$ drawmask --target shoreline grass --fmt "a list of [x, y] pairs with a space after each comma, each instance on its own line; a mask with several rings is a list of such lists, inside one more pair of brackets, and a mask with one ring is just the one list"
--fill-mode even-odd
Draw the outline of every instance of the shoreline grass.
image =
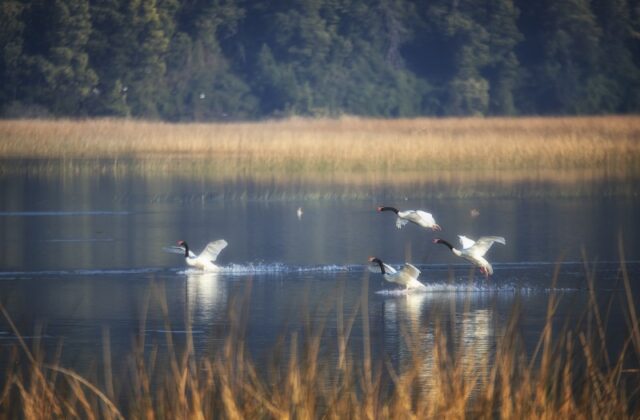
[[165, 165], [169, 162], [204, 161], [226, 172], [246, 173], [283, 172], [341, 173], [394, 172], [418, 172], [438, 170], [466, 171], [551, 170], [595, 169], [617, 173], [638, 173], [640, 164], [640, 116], [607, 116], [603, 117], [509, 118], [429, 118], [388, 120], [348, 117], [337, 119], [299, 119], [245, 123], [177, 124], [130, 120], [99, 119], [82, 121], [68, 120], [0, 120], [0, 159], [34, 158], [39, 159], [91, 159], [95, 158], [149, 160]]
[[78, 187], [82, 184], [90, 184], [101, 177], [125, 180], [137, 179], [153, 191], [167, 191], [167, 185], [177, 186], [180, 182], [201, 184], [202, 188], [194, 199], [203, 200], [237, 199], [284, 200], [350, 199], [378, 199], [382, 196], [389, 199], [480, 198], [549, 197], [637, 197], [640, 193], [640, 166], [635, 174], [623, 168], [611, 169], [593, 168], [557, 170], [553, 169], [494, 171], [456, 171], [451, 169], [395, 172], [344, 172], [278, 171], [268, 172], [236, 171], [206, 160], [176, 159], [0, 159], [0, 178], [34, 178], [49, 182], [63, 179], [65, 185]]
[[[244, 337], [249, 308], [248, 292], [231, 306], [229, 332], [223, 346], [217, 353], [207, 356], [197, 355], [190, 334], [182, 346], [174, 344], [167, 320], [166, 344], [168, 359], [162, 361], [155, 346], [150, 351], [142, 333], [135, 341], [132, 352], [127, 358], [128, 372], [125, 379], [112, 378], [111, 363], [105, 363], [104, 377], [91, 380], [56, 364], [57, 355], [50, 364], [44, 361], [45, 355], [34, 353], [21, 341], [26, 365], [12, 364], [0, 395], [0, 418], [21, 418], [36, 419], [57, 417], [110, 418], [305, 418], [487, 418], [583, 418], [616, 419], [636, 418], [640, 415], [638, 365], [640, 358], [639, 324], [628, 274], [622, 261], [620, 269], [625, 292], [621, 300], [625, 305], [628, 334], [619, 354], [608, 354], [605, 346], [608, 338], [606, 312], [597, 303], [592, 290], [586, 320], [557, 330], [556, 311], [562, 300], [552, 292], [548, 299], [546, 320], [533, 353], [525, 351], [521, 337], [519, 312], [516, 307], [496, 338], [496, 346], [492, 354], [478, 359], [473, 343], [456, 344], [450, 332], [436, 321], [431, 332], [434, 341], [429, 348], [414, 338], [421, 325], [407, 325], [403, 337], [411, 356], [398, 367], [387, 361], [381, 364], [372, 361], [368, 326], [367, 275], [363, 279], [363, 291], [360, 305], [352, 313], [344, 314], [339, 294], [332, 307], [319, 306], [319, 311], [336, 311], [336, 336], [327, 337], [322, 322], [282, 337], [268, 372], [261, 372], [251, 360]], [[160, 288], [155, 290], [158, 303], [168, 321], [167, 305]], [[363, 337], [359, 340], [350, 335], [355, 322], [362, 323]], [[104, 334], [104, 358], [110, 359], [108, 334]], [[325, 359], [322, 352], [331, 347], [338, 357]], [[585, 264], [587, 283], [593, 285], [589, 265]], [[17, 333], [7, 312], [2, 308], [5, 318]]]

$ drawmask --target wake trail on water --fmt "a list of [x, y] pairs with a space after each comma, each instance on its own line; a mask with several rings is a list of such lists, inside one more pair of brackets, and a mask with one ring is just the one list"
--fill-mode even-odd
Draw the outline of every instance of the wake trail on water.
[[392, 297], [443, 293], [444, 294], [471, 294], [494, 293], [506, 293], [511, 294], [516, 293], [559, 292], [568, 292], [580, 290], [573, 288], [553, 288], [555, 289], [526, 286], [515, 284], [482, 284], [478, 283], [470, 284], [433, 283], [423, 282], [425, 289], [385, 289], [374, 292], [375, 294]]
[[220, 265], [218, 270], [212, 271], [207, 271], [191, 268], [179, 271], [178, 274], [185, 274], [189, 275], [210, 273], [208, 274], [229, 274], [233, 275], [258, 274], [277, 274], [300, 273], [336, 273], [354, 271], [354, 266], [344, 265], [314, 265], [310, 266], [292, 265], [281, 263], [250, 263], [240, 264], [236, 263], [225, 265]]

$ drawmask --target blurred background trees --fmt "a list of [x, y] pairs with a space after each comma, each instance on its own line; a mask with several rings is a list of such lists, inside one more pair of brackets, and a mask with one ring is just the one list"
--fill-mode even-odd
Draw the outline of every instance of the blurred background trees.
[[0, 112], [4, 117], [37, 116], [124, 116], [177, 121], [217, 121], [274, 117], [291, 115], [334, 116], [345, 114], [382, 117], [405, 117], [435, 115], [486, 115], [631, 113], [640, 111], [640, 0], [432, 0], [284, 0], [276, 2], [261, 0], [0, 0]]

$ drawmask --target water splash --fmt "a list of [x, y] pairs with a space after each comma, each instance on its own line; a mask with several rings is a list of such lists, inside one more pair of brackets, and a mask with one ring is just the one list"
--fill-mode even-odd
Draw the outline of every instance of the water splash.
[[521, 288], [513, 285], [493, 285], [469, 283], [468, 282], [464, 284], [440, 283], [424, 283], [425, 289], [412, 289], [408, 290], [404, 289], [386, 289], [375, 292], [377, 294], [389, 296], [399, 296], [419, 294], [440, 293], [473, 293], [496, 292], [513, 292], [517, 290], [521, 290]]
[[311, 273], [315, 272], [322, 273], [332, 273], [347, 272], [352, 270], [352, 266], [342, 265], [317, 265], [311, 266], [289, 265], [282, 263], [266, 263], [259, 262], [255, 263], [248, 263], [240, 264], [236, 263], [219, 266], [219, 270], [215, 271], [205, 271], [191, 268], [179, 271], [178, 274], [193, 275], [207, 273], [231, 275], [262, 274], [276, 274], [299, 273]]

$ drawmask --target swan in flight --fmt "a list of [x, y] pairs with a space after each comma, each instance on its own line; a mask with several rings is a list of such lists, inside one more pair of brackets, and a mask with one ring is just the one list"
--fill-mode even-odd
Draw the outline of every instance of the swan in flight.
[[178, 241], [178, 246], [184, 250], [184, 254], [187, 265], [202, 269], [208, 271], [218, 271], [219, 267], [214, 264], [219, 254], [228, 244], [223, 238], [209, 243], [199, 255], [194, 254], [189, 248], [187, 242], [182, 240]]
[[416, 267], [409, 263], [405, 263], [401, 270], [397, 271], [392, 267], [384, 263], [378, 257], [369, 257], [370, 266], [369, 267], [369, 271], [377, 273], [381, 273], [388, 282], [394, 283], [405, 286], [405, 290], [416, 289], [426, 290], [426, 286], [417, 279], [421, 272]]
[[506, 241], [504, 237], [494, 236], [490, 236], [482, 237], [475, 241], [463, 235], [459, 235], [459, 239], [462, 247], [462, 249], [457, 249], [447, 241], [443, 239], [437, 238], [433, 240], [433, 243], [446, 245], [451, 250], [454, 255], [459, 256], [467, 260], [476, 266], [479, 267], [481, 272], [487, 277], [493, 273], [492, 265], [488, 262], [484, 256], [494, 243], [499, 243], [506, 246]]
[[394, 207], [384, 206], [377, 207], [377, 212], [392, 211], [397, 215], [396, 226], [399, 229], [409, 222], [412, 222], [422, 227], [436, 231], [440, 231], [441, 227], [436, 222], [432, 214], [421, 210], [410, 210], [400, 211]]

